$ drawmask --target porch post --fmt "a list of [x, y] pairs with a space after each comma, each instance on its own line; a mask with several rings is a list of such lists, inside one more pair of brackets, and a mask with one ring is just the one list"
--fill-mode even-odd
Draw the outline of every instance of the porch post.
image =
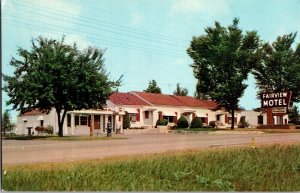
[[73, 135], [74, 134], [75, 124], [75, 117], [74, 113], [71, 113], [71, 134]]
[[90, 130], [90, 136], [92, 136], [94, 132], [94, 114], [92, 114], [91, 117]]

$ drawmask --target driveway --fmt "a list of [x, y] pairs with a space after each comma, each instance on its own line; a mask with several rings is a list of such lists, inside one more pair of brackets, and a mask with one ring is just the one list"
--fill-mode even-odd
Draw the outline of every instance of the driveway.
[[54, 162], [71, 161], [89, 159], [98, 159], [112, 156], [131, 155], [150, 153], [155, 153], [193, 148], [194, 149], [208, 148], [224, 146], [247, 145], [251, 144], [252, 138], [253, 136], [255, 139], [257, 144], [268, 144], [294, 142], [300, 142], [300, 133], [270, 134], [221, 134], [217, 135], [193, 134], [146, 134], [131, 134], [117, 135], [128, 139], [98, 141], [94, 140], [90, 141], [56, 141], [34, 140], [30, 141], [26, 140], [2, 140], [2, 160], [3, 166], [8, 165], [42, 162]]

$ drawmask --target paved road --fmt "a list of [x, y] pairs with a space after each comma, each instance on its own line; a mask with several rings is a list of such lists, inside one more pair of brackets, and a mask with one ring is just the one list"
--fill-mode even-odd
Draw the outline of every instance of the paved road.
[[2, 152], [3, 156], [2, 160], [3, 165], [10, 165], [40, 162], [53, 162], [70, 161], [88, 159], [96, 159], [113, 156], [166, 152], [172, 150], [180, 150], [190, 148], [207, 148], [223, 146], [246, 145], [250, 145], [252, 137], [255, 137], [257, 144], [266, 144], [292, 142], [300, 142], [300, 133], [287, 133], [285, 134], [269, 134], [251, 135], [247, 134], [213, 135], [187, 134], [131, 134], [119, 135], [128, 139], [121, 140], [89, 141], [56, 141], [34, 140], [30, 141], [12, 140], [3, 140]]

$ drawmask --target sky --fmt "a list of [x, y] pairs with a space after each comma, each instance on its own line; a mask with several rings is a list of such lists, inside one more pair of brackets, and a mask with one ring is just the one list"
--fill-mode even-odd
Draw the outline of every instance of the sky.
[[[177, 82], [188, 89], [190, 97], [194, 95], [196, 82], [190, 66], [193, 62], [186, 52], [189, 46], [193, 36], [205, 35], [204, 28], [214, 25], [215, 20], [228, 27], [234, 18], [239, 18], [240, 22], [239, 26], [244, 32], [253, 30], [257, 31], [263, 41], [275, 41], [278, 36], [296, 32], [300, 32], [300, 0], [50, 0], [1, 0], [2, 18], [2, 70], [5, 75], [12, 75], [14, 70], [9, 64], [12, 57], [17, 57], [17, 51], [19, 47], [31, 49], [31, 40], [39, 36], [57, 39], [61, 39], [64, 34], [69, 45], [76, 41], [79, 48], [83, 49], [89, 46], [97, 47], [104, 50], [105, 65], [111, 79], [116, 80], [123, 74], [122, 84], [119, 88], [119, 92], [142, 91], [147, 88], [150, 80], [155, 79], [163, 94], [172, 94], [176, 87]], [[249, 75], [245, 82], [248, 86], [243, 96], [240, 100], [240, 106], [249, 110], [260, 107], [260, 102], [256, 97], [257, 90], [253, 76]], [[3, 92], [2, 111], [12, 108], [5, 104], [8, 99], [7, 94]], [[296, 43], [300, 43], [300, 33], [296, 39]], [[12, 116], [15, 117], [16, 112], [12, 110]]]

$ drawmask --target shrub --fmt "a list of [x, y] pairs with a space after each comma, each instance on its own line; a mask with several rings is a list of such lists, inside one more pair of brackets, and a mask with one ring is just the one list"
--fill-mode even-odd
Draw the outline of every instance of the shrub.
[[183, 116], [182, 116], [178, 119], [177, 124], [177, 128], [188, 128], [189, 125], [187, 119]]
[[198, 117], [196, 117], [192, 120], [190, 128], [202, 128], [203, 126], [203, 124], [200, 118]]
[[217, 124], [215, 123], [218, 121], [211, 121], [209, 122], [209, 126], [211, 126], [213, 128], [215, 128]]
[[238, 124], [238, 127], [241, 128], [245, 128], [249, 127], [249, 123], [244, 119], [246, 118], [241, 118]]
[[48, 124], [44, 131], [45, 133], [53, 135], [52, 134], [54, 133], [53, 126], [49, 125]]
[[42, 132], [46, 129], [44, 127], [38, 126], [34, 128], [36, 129], [35, 130], [39, 132]]
[[158, 121], [157, 119], [156, 126], [161, 125], [162, 126], [166, 126], [168, 123], [169, 122], [165, 119], [159, 119]]
[[129, 115], [126, 111], [123, 119], [123, 128], [125, 129], [130, 128], [131, 124], [130, 126], [130, 122]]

